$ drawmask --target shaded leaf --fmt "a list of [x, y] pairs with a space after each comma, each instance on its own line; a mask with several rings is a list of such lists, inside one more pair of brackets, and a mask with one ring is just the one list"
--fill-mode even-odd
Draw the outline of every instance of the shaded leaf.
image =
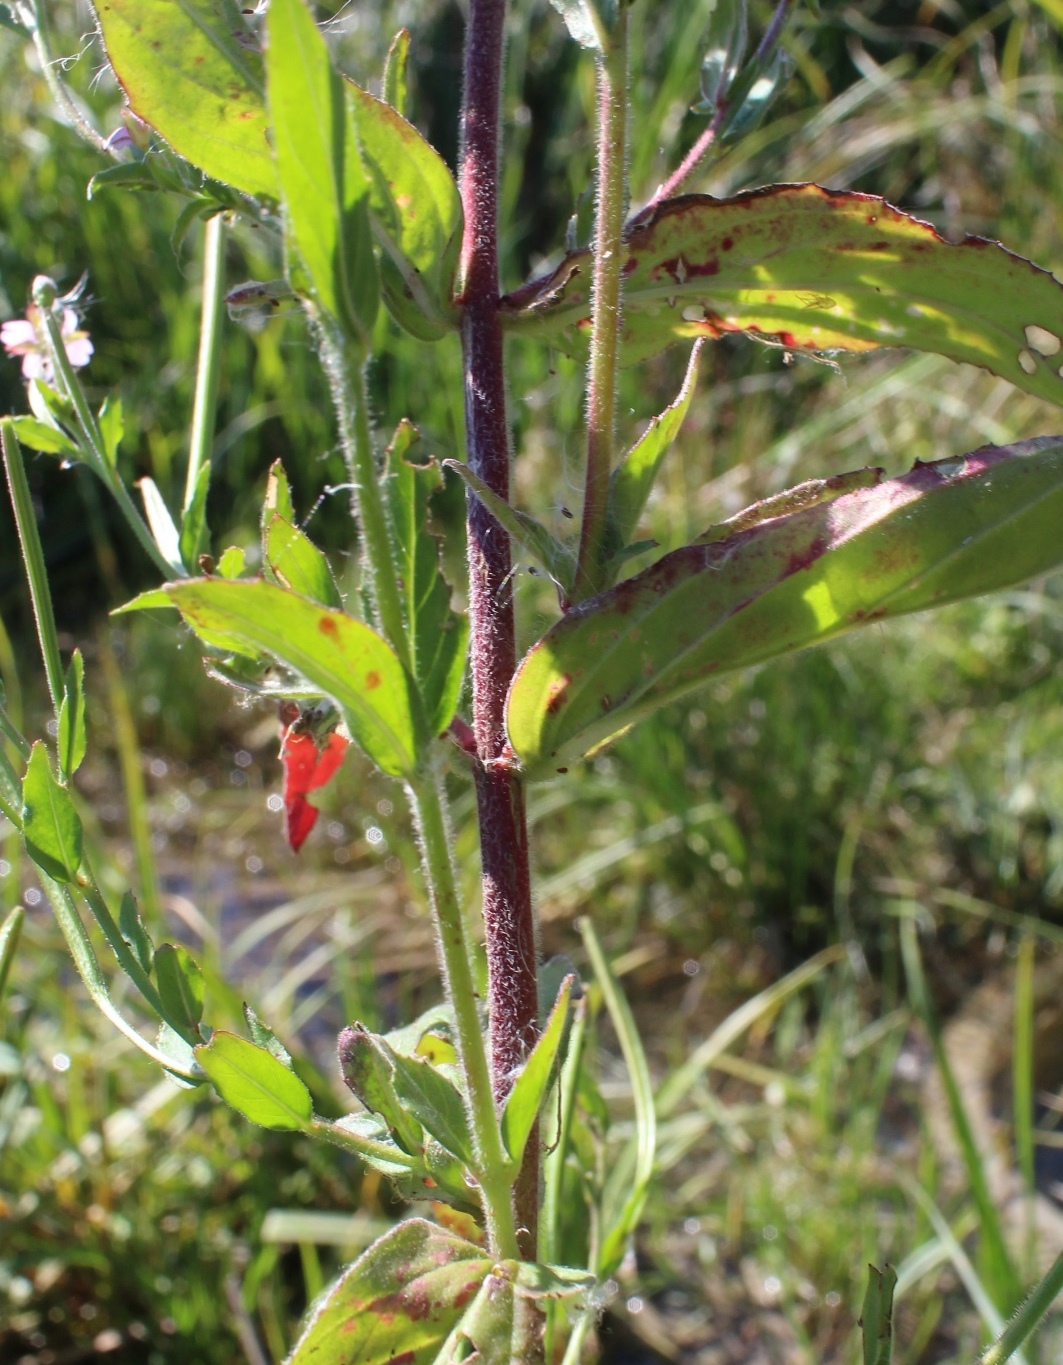
[[[885, 346], [906, 346], [978, 365], [1051, 402], [1062, 403], [1063, 289], [1053, 276], [989, 240], [971, 237], [950, 245], [932, 226], [903, 214], [875, 196], [798, 185], [769, 187], [724, 200], [692, 195], [661, 203], [648, 220], [632, 228], [625, 243], [623, 358], [628, 365], [655, 353], [679, 337], [717, 337], [729, 332], [749, 332], [791, 349], [860, 351]], [[549, 278], [529, 284], [502, 302], [507, 322], [574, 354], [583, 351], [590, 330], [590, 253], [571, 253]]]
[[279, 584], [328, 607], [339, 608], [343, 605], [326, 556], [303, 532], [279, 515], [274, 515], [266, 528], [264, 539], [266, 561]]
[[568, 975], [562, 984], [555, 1004], [546, 1025], [511, 1090], [502, 1116], [502, 1136], [507, 1151], [516, 1168], [520, 1167], [526, 1144], [540, 1110], [557, 1061], [568, 1018], [569, 1001], [576, 978]]
[[9, 911], [0, 925], [0, 1003], [2, 1001], [7, 981], [21, 934], [26, 913], [21, 906], [16, 906]]
[[84, 665], [80, 650], [75, 648], [66, 674], [64, 692], [58, 720], [58, 751], [60, 772], [64, 782], [76, 772], [84, 758], [87, 744], [86, 731], [84, 687]]
[[892, 1354], [893, 1324], [892, 1318], [894, 1293], [897, 1282], [897, 1272], [888, 1265], [884, 1272], [869, 1264], [868, 1271], [868, 1281], [860, 1318], [864, 1365], [890, 1365]]
[[407, 73], [410, 42], [410, 34], [408, 29], [404, 28], [397, 32], [390, 45], [386, 60], [382, 84], [383, 98], [399, 115], [405, 117], [407, 98]]
[[350, 341], [367, 350], [379, 299], [379, 283], [372, 251], [368, 209], [368, 182], [347, 116], [343, 80], [332, 66], [327, 46], [304, 0], [276, 0], [270, 6], [268, 20], [269, 44], [266, 59], [268, 91], [278, 172], [285, 202], [287, 239], [306, 271], [313, 299], [342, 329]]
[[441, 1143], [444, 1148], [466, 1166], [474, 1166], [472, 1145], [464, 1099], [453, 1083], [428, 1061], [395, 1053], [381, 1038], [379, 1042], [392, 1063], [395, 1094], [424, 1128]]
[[263, 96], [261, 66], [248, 30], [234, 29], [234, 8], [218, 0], [95, 0], [97, 20], [107, 55], [134, 113], [158, 132], [178, 154], [214, 178], [250, 195], [277, 196], [277, 174], [267, 138], [268, 121]]
[[286, 1365], [392, 1365], [400, 1360], [418, 1362], [430, 1360], [492, 1267], [481, 1248], [423, 1220], [407, 1219], [381, 1238], [332, 1284], [314, 1306]]
[[652, 420], [644, 433], [611, 473], [609, 489], [607, 540], [607, 551], [615, 558], [628, 548], [658, 474], [664, 458], [677, 436], [691, 404], [696, 386], [698, 361], [702, 344], [698, 341], [693, 348], [685, 377], [679, 393], [672, 404]]
[[[1003, 588], [1049, 571], [1063, 562], [1063, 439], [1047, 437], [918, 466], [906, 475], [759, 521], [718, 539], [676, 550], [648, 569], [571, 611], [527, 654], [512, 685], [507, 710], [510, 744], [532, 775], [563, 767], [661, 706], [727, 669], [743, 667], [829, 639], [857, 626]], [[816, 486], [849, 488], [868, 479], [864, 472]]]
[[182, 946], [163, 942], [154, 953], [154, 970], [161, 998], [166, 1011], [166, 1018], [171, 1027], [188, 1041], [199, 1042], [199, 1026], [203, 1015], [204, 985], [201, 971], [189, 952]]
[[452, 301], [462, 233], [463, 218], [460, 197], [452, 175], [445, 162], [416, 129], [395, 108], [348, 81], [350, 109], [369, 175], [373, 232], [381, 251], [381, 281], [386, 304], [398, 322], [415, 336], [433, 341], [457, 327], [457, 315]]
[[139, 912], [137, 904], [132, 892], [127, 890], [122, 896], [118, 923], [120, 933], [140, 967], [148, 976], [152, 972], [154, 956], [154, 945]]
[[381, 1040], [361, 1025], [357, 1024], [344, 1029], [338, 1039], [338, 1052], [342, 1076], [346, 1085], [364, 1106], [383, 1120], [393, 1138], [405, 1152], [417, 1156], [423, 1147], [423, 1134], [421, 1124], [401, 1103], [395, 1091], [393, 1065], [389, 1055], [380, 1045]]
[[204, 641], [273, 656], [338, 705], [353, 737], [386, 774], [403, 777], [414, 772], [423, 743], [423, 724], [405, 672], [391, 647], [368, 626], [340, 612], [325, 609], [291, 592], [261, 580], [226, 580], [216, 578], [187, 580], [166, 586], [165, 594]]
[[108, 394], [101, 405], [98, 416], [98, 423], [106, 458], [112, 467], [116, 467], [119, 448], [124, 435], [124, 416], [121, 398], [116, 394]]
[[464, 674], [468, 631], [467, 619], [450, 608], [451, 591], [440, 569], [440, 544], [429, 527], [429, 501], [442, 485], [441, 471], [433, 458], [420, 465], [406, 458], [419, 437], [415, 428], [406, 420], [400, 423], [386, 453], [385, 497], [392, 534], [393, 551], [412, 665], [432, 735], [444, 733], [457, 708]]
[[76, 879], [82, 856], [82, 825], [67, 790], [57, 781], [52, 771], [45, 745], [39, 741], [33, 744], [22, 788], [22, 832], [27, 854], [49, 876], [58, 882], [69, 883]]
[[285, 1130], [305, 1130], [310, 1127], [313, 1115], [310, 1093], [302, 1081], [270, 1052], [232, 1033], [218, 1030], [214, 1032], [209, 1043], [201, 1044], [194, 1049], [195, 1059], [225, 1101], [250, 1121], [267, 1128]]
[[0, 741], [0, 811], [17, 829], [21, 829], [22, 785], [17, 772], [7, 755], [3, 743]]

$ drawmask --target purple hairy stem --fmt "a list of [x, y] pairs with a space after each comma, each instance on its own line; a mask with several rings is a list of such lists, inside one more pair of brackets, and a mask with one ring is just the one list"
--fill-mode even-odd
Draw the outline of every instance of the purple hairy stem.
[[[469, 600], [477, 795], [483, 877], [483, 908], [489, 975], [490, 1058], [496, 1103], [502, 1103], [537, 1036], [536, 932], [532, 908], [524, 793], [519, 777], [506, 765], [505, 700], [516, 665], [510, 541], [481, 502], [470, 493], [468, 511]], [[470, 0], [465, 59], [460, 186], [465, 220], [458, 298], [461, 305], [468, 465], [498, 496], [509, 499], [510, 457], [506, 411], [497, 244], [497, 202], [500, 108], [505, 0]], [[533, 1135], [513, 1194], [522, 1255], [534, 1260], [536, 1248], [539, 1157], [537, 1135]]]

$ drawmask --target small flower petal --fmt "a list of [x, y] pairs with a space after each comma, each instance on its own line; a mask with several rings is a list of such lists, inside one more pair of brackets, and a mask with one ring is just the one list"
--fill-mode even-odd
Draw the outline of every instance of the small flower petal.
[[65, 348], [68, 359], [74, 368], [81, 368], [88, 364], [94, 351], [93, 343], [87, 335], [82, 334], [78, 337], [66, 340]]
[[36, 333], [32, 322], [26, 319], [17, 319], [3, 323], [0, 327], [0, 342], [11, 354], [24, 354], [24, 348], [35, 346], [37, 342]]

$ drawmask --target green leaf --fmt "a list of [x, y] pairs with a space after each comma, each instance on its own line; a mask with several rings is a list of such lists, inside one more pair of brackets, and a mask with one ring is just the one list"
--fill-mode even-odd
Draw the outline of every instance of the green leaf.
[[297, 524], [289, 482], [282, 463], [278, 458], [270, 467], [260, 521], [260, 525], [263, 537], [263, 553], [265, 558], [265, 534], [274, 516], [278, 516], [292, 525]]
[[105, 49], [133, 112], [157, 131], [177, 153], [212, 177], [249, 195], [277, 196], [277, 175], [269, 144], [260, 63], [248, 30], [242, 28], [232, 6], [216, 0], [95, 0], [96, 15]]
[[225, 1101], [250, 1121], [267, 1128], [285, 1130], [309, 1130], [313, 1116], [310, 1092], [299, 1078], [267, 1050], [228, 1031], [215, 1031], [209, 1043], [198, 1045], [194, 1050], [196, 1060]]
[[17, 829], [21, 830], [22, 785], [17, 772], [7, 755], [2, 741], [0, 741], [0, 811]]
[[385, 301], [396, 320], [419, 339], [435, 340], [458, 326], [453, 297], [463, 226], [461, 200], [451, 172], [441, 157], [395, 108], [348, 81], [350, 109], [369, 174], [373, 233], [381, 251], [381, 280]]
[[897, 1272], [888, 1265], [883, 1273], [873, 1265], [869, 1265], [868, 1283], [864, 1298], [860, 1323], [862, 1330], [863, 1358], [864, 1365], [890, 1365], [892, 1354], [893, 1326], [892, 1318], [894, 1293], [897, 1282]]
[[402, 28], [396, 34], [389, 48], [385, 64], [382, 87], [384, 101], [405, 118], [408, 90], [407, 73], [410, 42], [410, 34], [408, 29]]
[[[978, 365], [1051, 402], [1062, 403], [1063, 288], [1050, 274], [986, 239], [970, 237], [951, 245], [929, 225], [901, 213], [879, 198], [853, 192], [830, 192], [813, 185], [770, 187], [725, 200], [693, 195], [662, 203], [648, 220], [632, 229], [625, 243], [623, 361], [628, 365], [654, 354], [679, 337], [715, 336], [745, 331], [790, 349], [861, 351], [884, 346], [905, 346]], [[589, 329], [590, 254], [586, 251], [570, 254], [549, 278], [529, 284], [502, 302], [507, 323], [575, 354], [584, 349]]]
[[64, 694], [58, 720], [58, 751], [60, 771], [64, 782], [76, 772], [84, 758], [86, 750], [86, 731], [84, 689], [83, 685], [84, 665], [80, 650], [75, 648], [66, 674]]
[[184, 565], [194, 569], [201, 553], [209, 549], [209, 532], [206, 514], [206, 506], [211, 480], [211, 466], [208, 460], [200, 469], [196, 480], [192, 498], [182, 515], [179, 539], [179, 553]]
[[49, 424], [29, 416], [18, 416], [10, 419], [15, 435], [22, 444], [41, 453], [56, 455], [75, 460], [80, 460], [84, 458], [81, 451], [74, 441], [56, 425]]
[[390, 1049], [386, 1052], [381, 1045], [382, 1040], [358, 1023], [343, 1030], [338, 1041], [338, 1052], [342, 1076], [346, 1085], [365, 1107], [382, 1118], [392, 1137], [405, 1152], [417, 1156], [424, 1146], [421, 1124], [400, 1102], [395, 1092], [393, 1064]]
[[653, 418], [644, 433], [613, 471], [610, 478], [608, 512], [608, 548], [614, 558], [622, 554], [629, 546], [665, 456], [677, 437], [694, 395], [701, 342], [697, 342], [693, 348], [685, 378], [675, 401], [659, 415]]
[[217, 574], [224, 579], [234, 579], [240, 577], [246, 567], [246, 555], [244, 550], [237, 546], [229, 546], [222, 554], [216, 565]]
[[[803, 486], [816, 496], [843, 487], [841, 495], [758, 521], [756, 509], [733, 521], [747, 528], [674, 551], [643, 572], [571, 611], [526, 656], [511, 687], [507, 713], [510, 744], [532, 776], [562, 768], [659, 707], [728, 669], [744, 667], [827, 640], [855, 627], [1014, 585], [1063, 563], [1063, 438], [1046, 437], [917, 466], [905, 476], [861, 488], [874, 471]], [[800, 507], [801, 488], [784, 495]]]
[[420, 1219], [406, 1219], [377, 1241], [329, 1287], [313, 1308], [286, 1365], [391, 1365], [400, 1360], [416, 1365], [429, 1362], [491, 1269], [491, 1262], [480, 1248]]
[[402, 1055], [393, 1051], [381, 1038], [378, 1043], [388, 1056], [393, 1068], [393, 1081], [396, 1095], [425, 1129], [441, 1143], [444, 1148], [466, 1166], [474, 1165], [472, 1146], [464, 1100], [454, 1084], [427, 1060]]
[[22, 787], [22, 832], [27, 854], [49, 876], [61, 883], [75, 882], [82, 857], [82, 825], [67, 790], [56, 779], [52, 772], [47, 751], [43, 743], [39, 741], [33, 745]]
[[163, 608], [172, 609], [175, 605], [163, 588], [149, 589], [140, 594], [129, 602], [112, 610], [111, 615], [117, 615], [140, 610]]
[[515, 1319], [517, 1300], [545, 1301], [584, 1297], [595, 1281], [584, 1270], [507, 1260], [495, 1264], [473, 1300], [434, 1361], [434, 1365], [456, 1365], [465, 1361], [479, 1365], [511, 1365], [527, 1359], [521, 1328]]
[[419, 436], [414, 427], [406, 421], [401, 422], [386, 453], [385, 497], [392, 533], [393, 547], [411, 659], [431, 734], [444, 734], [457, 708], [464, 676], [468, 633], [467, 618], [451, 609], [451, 591], [440, 570], [440, 543], [429, 528], [429, 501], [442, 485], [441, 471], [433, 459], [418, 465], [406, 458]]
[[171, 1027], [188, 1041], [200, 1041], [199, 1026], [203, 1015], [204, 987], [201, 971], [191, 955], [183, 946], [163, 942], [154, 953], [154, 969], [160, 996], [166, 1011], [166, 1018]]
[[220, 641], [248, 652], [269, 654], [293, 670], [340, 707], [352, 736], [385, 773], [401, 777], [413, 774], [424, 743], [424, 724], [405, 672], [391, 647], [369, 627], [338, 611], [327, 610], [291, 592], [261, 580], [226, 580], [216, 578], [187, 580], [166, 586], [165, 592], [199, 636], [211, 644]]
[[447, 458], [443, 466], [453, 469], [461, 478], [471, 492], [482, 501], [492, 515], [515, 542], [522, 546], [546, 571], [566, 597], [571, 592], [576, 572], [576, 560], [569, 548], [556, 538], [536, 519], [511, 507], [507, 501], [496, 494], [463, 462]]
[[179, 533], [167, 506], [154, 480], [149, 477], [142, 477], [138, 483], [144, 505], [146, 518], [154, 540], [166, 561], [178, 572], [183, 572], [185, 568], [181, 553]]
[[290, 1054], [270, 1027], [265, 1024], [250, 1005], [244, 1001], [243, 1013], [253, 1044], [264, 1048], [287, 1068], [292, 1069], [292, 1059]]
[[537, 1118], [549, 1085], [565, 1031], [570, 997], [576, 978], [568, 975], [563, 982], [555, 1004], [544, 1029], [510, 1092], [502, 1118], [502, 1134], [505, 1147], [516, 1168], [520, 1167], [527, 1141]]
[[100, 408], [98, 416], [98, 424], [103, 443], [104, 453], [112, 468], [116, 467], [119, 448], [124, 435], [124, 418], [121, 398], [116, 394], [108, 394]]
[[305, 597], [329, 607], [339, 609], [342, 605], [341, 597], [325, 555], [304, 533], [279, 515], [274, 515], [265, 531], [265, 557], [270, 570], [280, 584]]
[[306, 271], [315, 303], [338, 323], [349, 340], [367, 351], [378, 306], [379, 282], [372, 250], [368, 209], [369, 187], [354, 134], [347, 118], [343, 80], [332, 66], [327, 46], [303, 0], [275, 0], [268, 11], [269, 43], [266, 60], [269, 100], [278, 172], [284, 196], [288, 240]]
[[158, 192], [162, 187], [159, 180], [153, 173], [152, 163], [148, 159], [113, 164], [94, 174], [90, 179], [86, 188], [86, 199], [92, 201], [101, 189], [116, 188], [144, 192]]
[[154, 944], [140, 915], [135, 898], [131, 891], [126, 891], [122, 898], [119, 915], [119, 931], [134, 957], [145, 973], [151, 975], [154, 957]]
[[26, 913], [21, 906], [15, 906], [5, 917], [0, 927], [0, 1001], [2, 1001], [8, 978], [20, 937]]

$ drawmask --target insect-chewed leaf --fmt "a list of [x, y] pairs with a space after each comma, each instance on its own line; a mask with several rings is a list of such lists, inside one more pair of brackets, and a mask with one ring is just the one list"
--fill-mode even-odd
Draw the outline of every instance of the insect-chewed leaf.
[[460, 197], [451, 172], [441, 157], [397, 109], [348, 81], [349, 106], [370, 177], [370, 191], [374, 234], [381, 248], [381, 278], [386, 304], [400, 324], [420, 339], [436, 340], [457, 325], [452, 299], [463, 221]]
[[563, 768], [665, 703], [697, 687], [719, 672], [751, 665], [834, 637], [858, 626], [1010, 586], [1063, 565], [1063, 438], [1045, 437], [1002, 448], [987, 447], [961, 457], [919, 465], [902, 477], [867, 486], [864, 475], [839, 479], [842, 495], [762, 520], [744, 519], [745, 529], [671, 552], [649, 569], [575, 608], [537, 643], [522, 662], [509, 694], [507, 718], [510, 743], [532, 777]]
[[97, 19], [107, 55], [134, 113], [156, 130], [177, 153], [215, 179], [251, 195], [277, 196], [277, 174], [269, 145], [260, 60], [251, 49], [250, 34], [246, 46], [233, 31], [234, 8], [218, 0], [95, 0]]
[[[1052, 275], [993, 242], [972, 237], [951, 245], [932, 226], [904, 214], [877, 197], [851, 192], [831, 192], [814, 185], [787, 185], [749, 192], [727, 200], [691, 195], [662, 203], [648, 220], [633, 227], [625, 242], [623, 360], [629, 365], [654, 354], [679, 337], [717, 337], [729, 332], [748, 332], [790, 349], [857, 351], [902, 345], [978, 365], [1049, 401], [1063, 404], [1063, 288]], [[503, 316], [511, 328], [524, 330], [572, 353], [584, 348], [590, 327], [590, 253], [571, 253], [550, 277], [525, 286], [504, 300]]]
[[[421, 1219], [406, 1219], [372, 1245], [353, 1265], [341, 1274], [314, 1306], [286, 1365], [386, 1365], [398, 1360], [427, 1361], [442, 1344], [491, 1269], [491, 1262], [479, 1247]], [[358, 1327], [352, 1342], [351, 1324]]]
[[390, 645], [368, 626], [338, 611], [327, 609], [276, 585], [260, 580], [225, 580], [213, 578], [186, 580], [166, 585], [166, 595], [196, 632], [209, 643], [235, 644], [253, 653], [270, 654], [339, 705], [352, 736], [382, 770], [394, 777], [413, 774], [423, 747], [424, 721], [406, 674]]
[[303, 0], [276, 0], [269, 10], [269, 43], [266, 60], [269, 102], [279, 178], [284, 197], [288, 240], [307, 276], [312, 297], [353, 342], [367, 348], [379, 302], [379, 281], [372, 251], [369, 218], [369, 185], [355, 138], [347, 120], [343, 78], [333, 69], [326, 43]]

